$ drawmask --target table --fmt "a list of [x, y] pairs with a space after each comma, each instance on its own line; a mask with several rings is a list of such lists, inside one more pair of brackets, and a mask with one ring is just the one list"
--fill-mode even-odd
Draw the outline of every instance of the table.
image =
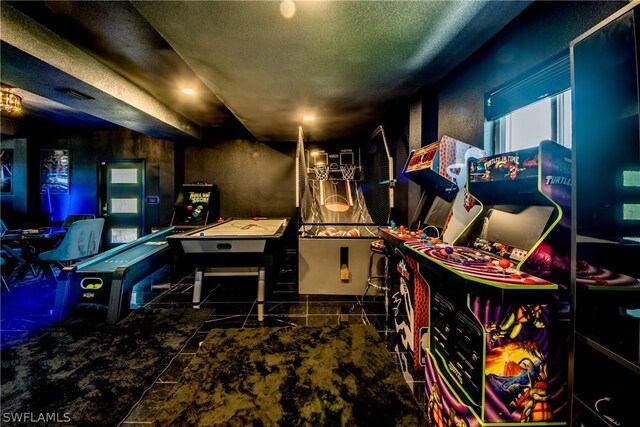
[[255, 218], [253, 219], [232, 219], [187, 232], [175, 234], [167, 237], [168, 243], [176, 252], [182, 261], [195, 267], [195, 276], [192, 301], [195, 307], [199, 307], [201, 300], [201, 293], [202, 283], [206, 268], [212, 268], [211, 275], [224, 276], [258, 276], [258, 321], [264, 321], [264, 301], [266, 274], [266, 267], [271, 266], [280, 242], [289, 223], [289, 218]]
[[[28, 229], [16, 229], [8, 230], [2, 237], [2, 248], [19, 263], [10, 275], [9, 280], [18, 279], [24, 276], [26, 269], [30, 269], [35, 274], [33, 267], [38, 253], [51, 248], [64, 236], [67, 231], [63, 226], [50, 226]], [[15, 246], [11, 247], [11, 242], [20, 247], [20, 254], [15, 250]]]

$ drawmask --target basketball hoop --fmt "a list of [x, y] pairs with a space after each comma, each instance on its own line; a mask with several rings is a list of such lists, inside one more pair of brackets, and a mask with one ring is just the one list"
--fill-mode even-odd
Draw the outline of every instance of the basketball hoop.
[[342, 174], [342, 178], [345, 180], [353, 180], [355, 175], [355, 165], [353, 164], [344, 164], [340, 165], [340, 170]]
[[329, 169], [326, 165], [322, 164], [318, 164], [314, 166], [314, 170], [316, 179], [321, 180], [327, 180], [329, 175]]

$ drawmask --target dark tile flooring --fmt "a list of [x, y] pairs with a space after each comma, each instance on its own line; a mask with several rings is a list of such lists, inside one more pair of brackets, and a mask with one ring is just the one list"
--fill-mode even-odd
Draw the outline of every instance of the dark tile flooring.
[[[279, 280], [268, 286], [264, 306], [264, 322], [258, 322], [256, 298], [257, 280], [249, 278], [205, 277], [201, 307], [213, 309], [212, 313], [146, 392], [139, 402], [132, 402], [132, 410], [123, 422], [127, 425], [149, 424], [154, 409], [176, 383], [209, 331], [215, 328], [249, 328], [279, 326], [316, 326], [346, 324], [372, 324], [378, 331], [400, 369], [403, 354], [396, 352], [400, 338], [398, 334], [389, 330], [389, 325], [385, 325], [383, 296], [366, 296], [362, 302], [358, 296], [299, 295], [294, 281]], [[11, 292], [3, 291], [0, 330], [3, 347], [15, 341], [51, 324], [55, 286], [40, 279], [29, 278], [19, 283], [10, 284]], [[193, 274], [189, 274], [171, 284], [170, 269], [164, 269], [135, 286], [131, 301], [132, 308], [150, 305], [173, 307], [192, 306]], [[405, 372], [405, 379], [420, 403], [425, 404], [424, 379], [422, 371]]]

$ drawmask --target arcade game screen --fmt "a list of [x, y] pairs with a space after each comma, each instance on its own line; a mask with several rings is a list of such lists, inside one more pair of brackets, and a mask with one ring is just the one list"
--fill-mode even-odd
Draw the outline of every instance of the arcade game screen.
[[208, 224], [212, 220], [216, 220], [219, 212], [217, 187], [212, 184], [183, 184], [175, 203], [173, 216], [171, 225], [176, 226], [203, 226]]
[[555, 209], [550, 206], [495, 206], [488, 210], [482, 224], [482, 230], [472, 246], [495, 253], [495, 249], [498, 245], [504, 253], [499, 255], [510, 255], [511, 259], [519, 260], [540, 238]]

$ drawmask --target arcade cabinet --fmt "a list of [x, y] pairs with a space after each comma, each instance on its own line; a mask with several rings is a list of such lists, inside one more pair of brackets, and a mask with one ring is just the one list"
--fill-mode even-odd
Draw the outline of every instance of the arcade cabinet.
[[485, 426], [521, 423], [535, 425], [564, 425], [568, 419], [567, 379], [568, 293], [568, 266], [570, 239], [571, 151], [548, 140], [536, 147], [482, 158], [467, 163], [469, 175], [468, 190], [482, 210], [454, 244], [425, 239], [405, 241], [404, 246], [418, 262], [418, 269], [428, 288], [429, 312], [427, 334], [422, 337], [426, 353], [424, 368], [430, 418], [441, 417], [456, 425]]
[[171, 222], [171, 226], [175, 227], [177, 231], [202, 227], [217, 220], [220, 214], [219, 197], [217, 186], [202, 182], [186, 184], [182, 185], [174, 206], [174, 211]]
[[418, 270], [417, 262], [403, 246], [407, 241], [431, 238], [438, 240], [449, 218], [454, 201], [461, 190], [452, 178], [452, 166], [459, 166], [472, 146], [448, 136], [443, 136], [439, 141], [411, 151], [401, 173], [410, 180], [421, 186], [421, 197], [408, 226], [396, 225], [393, 220], [389, 226], [379, 227], [379, 234], [391, 249], [392, 299], [396, 308], [394, 312], [394, 325], [396, 332], [403, 337], [402, 343], [396, 349], [408, 370], [402, 373], [409, 382], [413, 382], [411, 368], [422, 375], [425, 355], [422, 340], [428, 329], [428, 288], [424, 279]]
[[[305, 148], [301, 129], [297, 151], [297, 164], [299, 181], [297, 188], [297, 204], [299, 209], [298, 270], [299, 294], [362, 295], [370, 273], [368, 268], [371, 244], [377, 237], [376, 225], [370, 215], [362, 188], [363, 172], [360, 162], [359, 150], [355, 148], [334, 148], [321, 147], [310, 149]], [[385, 209], [388, 218], [391, 196], [387, 197]], [[379, 153], [388, 153], [388, 149], [381, 149]], [[389, 195], [389, 189], [385, 185], [384, 189]]]
[[640, 247], [640, 103], [639, 88], [640, 54], [637, 47], [640, 36], [640, 5], [634, 2], [571, 42], [574, 154], [574, 222], [572, 242], [572, 283], [574, 299], [575, 326], [573, 360], [572, 420], [574, 424], [598, 427], [638, 425], [637, 391], [630, 390], [622, 384], [640, 385]]

